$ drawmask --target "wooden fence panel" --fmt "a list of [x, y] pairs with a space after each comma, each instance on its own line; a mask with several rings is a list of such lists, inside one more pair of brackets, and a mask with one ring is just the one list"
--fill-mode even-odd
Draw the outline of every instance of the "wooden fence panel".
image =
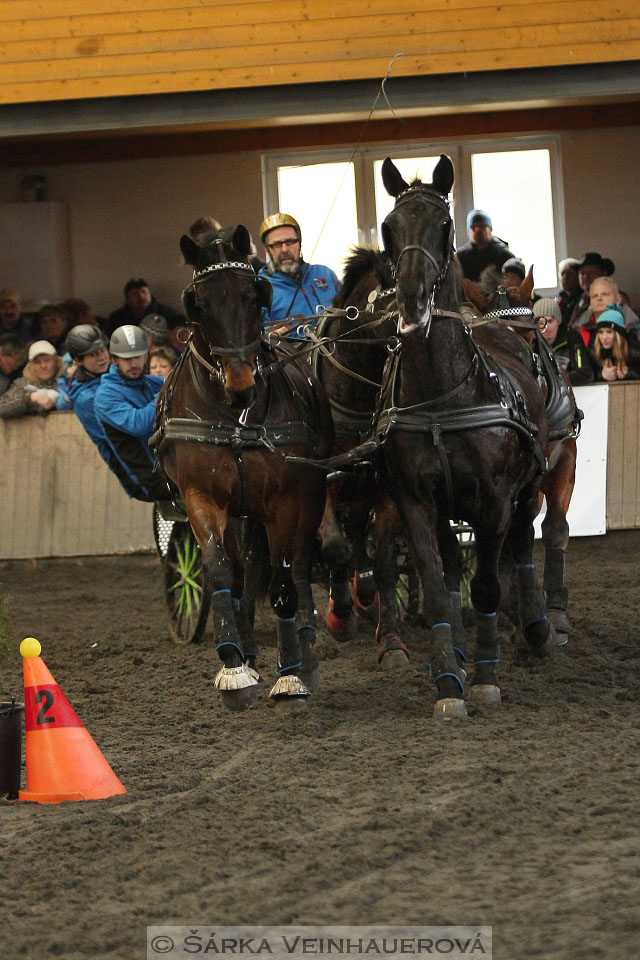
[[2, 514], [0, 525], [0, 558], [9, 559], [40, 557], [113, 554], [155, 549], [152, 525], [152, 506], [129, 498], [104, 463], [73, 413], [57, 412], [46, 417], [34, 416], [0, 421], [0, 499]]

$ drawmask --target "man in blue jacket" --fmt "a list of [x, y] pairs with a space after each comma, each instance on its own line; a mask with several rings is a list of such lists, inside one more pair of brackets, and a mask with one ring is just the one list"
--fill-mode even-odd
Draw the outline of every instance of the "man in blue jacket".
[[147, 442], [153, 430], [157, 396], [164, 382], [162, 378], [144, 373], [148, 352], [146, 337], [140, 327], [125, 324], [114, 331], [110, 341], [110, 351], [115, 363], [102, 376], [95, 395], [95, 413], [123, 474], [117, 472], [114, 462], [110, 465], [131, 497], [147, 501], [171, 500], [171, 495], [167, 482], [162, 472], [154, 468], [155, 458]]
[[[339, 287], [337, 276], [329, 267], [318, 264], [309, 264], [304, 261], [301, 251], [301, 231], [298, 223], [290, 214], [276, 213], [266, 218], [261, 225], [260, 233], [267, 255], [267, 262], [258, 275], [269, 279], [273, 287], [273, 298], [271, 309], [265, 312], [265, 327], [277, 330], [284, 318], [317, 316], [317, 306], [329, 306]], [[286, 334], [290, 337], [299, 338], [300, 334], [295, 326]], [[313, 320], [310, 325], [316, 325]]]
[[110, 466], [115, 454], [107, 439], [103, 428], [97, 418], [94, 408], [95, 395], [102, 375], [108, 370], [110, 360], [102, 332], [96, 325], [81, 324], [73, 327], [67, 336], [65, 344], [66, 351], [70, 354], [77, 367], [69, 388], [62, 377], [60, 382], [61, 387], [56, 409], [73, 410], [91, 439], [97, 447], [103, 460]]

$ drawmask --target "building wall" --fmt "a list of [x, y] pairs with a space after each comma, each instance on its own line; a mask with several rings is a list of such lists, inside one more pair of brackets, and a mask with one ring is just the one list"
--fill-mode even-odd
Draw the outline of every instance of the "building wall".
[[[101, 163], [54, 165], [45, 168], [49, 198], [68, 204], [72, 287], [67, 293], [85, 298], [98, 314], [108, 312], [120, 304], [123, 283], [131, 276], [143, 276], [160, 299], [179, 306], [179, 295], [189, 275], [181, 261], [178, 240], [195, 218], [209, 213], [225, 224], [244, 222], [256, 239], [263, 212], [260, 152]], [[561, 134], [561, 141], [568, 255], [579, 257], [589, 249], [614, 259], [617, 279], [635, 303], [640, 303], [640, 274], [635, 220], [629, 212], [640, 208], [640, 189], [633, 159], [640, 156], [640, 129], [624, 128], [576, 131]], [[16, 202], [20, 180], [26, 173], [41, 172], [36, 168], [0, 169], [0, 204]], [[12, 285], [12, 277], [0, 277], [0, 286]]]
[[0, 103], [17, 103], [369, 78], [385, 76], [391, 58], [402, 52], [394, 67], [394, 76], [407, 76], [632, 60], [640, 57], [640, 22], [636, 0], [620, 0], [606, 5], [593, 0], [513, 1], [493, 6], [479, 0], [352, 0], [348, 5], [334, 0], [243, 0], [92, 0], [90, 5], [82, 0], [0, 0]]

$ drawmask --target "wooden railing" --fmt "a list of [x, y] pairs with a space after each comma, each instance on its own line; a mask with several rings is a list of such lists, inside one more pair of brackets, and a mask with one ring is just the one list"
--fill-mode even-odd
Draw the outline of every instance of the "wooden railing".
[[[58, 412], [45, 417], [33, 416], [0, 422], [0, 559], [113, 554], [155, 549], [150, 505], [129, 499], [100, 457], [74, 414]], [[612, 384], [609, 393], [609, 415], [607, 457], [607, 529], [640, 528], [640, 471], [638, 461], [640, 446], [640, 382]]]

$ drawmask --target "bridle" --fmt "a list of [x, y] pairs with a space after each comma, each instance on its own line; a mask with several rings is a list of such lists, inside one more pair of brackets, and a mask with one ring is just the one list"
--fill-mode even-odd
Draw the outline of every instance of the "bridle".
[[449, 202], [443, 195], [422, 184], [415, 184], [398, 194], [392, 213], [401, 205], [410, 200], [418, 200], [426, 204], [436, 207], [446, 214], [449, 220], [449, 234], [447, 244], [447, 253], [440, 265], [430, 251], [418, 244], [408, 244], [400, 252], [395, 263], [390, 266], [395, 280], [400, 261], [404, 254], [412, 250], [417, 250], [423, 254], [431, 264], [436, 272], [437, 278], [434, 287], [434, 293], [445, 278], [454, 250], [454, 225], [451, 215]]
[[[210, 343], [202, 330], [200, 322], [189, 317], [187, 299], [197, 284], [209, 279], [212, 274], [219, 271], [230, 270], [239, 275], [257, 282], [258, 278], [252, 266], [247, 262], [238, 260], [232, 261], [226, 259], [223, 240], [219, 238], [213, 241], [219, 261], [199, 270], [194, 268], [192, 280], [182, 293], [182, 302], [185, 314], [190, 325], [199, 327], [202, 335], [211, 354], [217, 357], [226, 357], [237, 359], [251, 367], [249, 357], [251, 353], [255, 354], [261, 343], [261, 336], [248, 344], [238, 347], [221, 347]], [[203, 360], [190, 342], [190, 348], [195, 354], [197, 359]], [[205, 361], [204, 366], [210, 366]]]

